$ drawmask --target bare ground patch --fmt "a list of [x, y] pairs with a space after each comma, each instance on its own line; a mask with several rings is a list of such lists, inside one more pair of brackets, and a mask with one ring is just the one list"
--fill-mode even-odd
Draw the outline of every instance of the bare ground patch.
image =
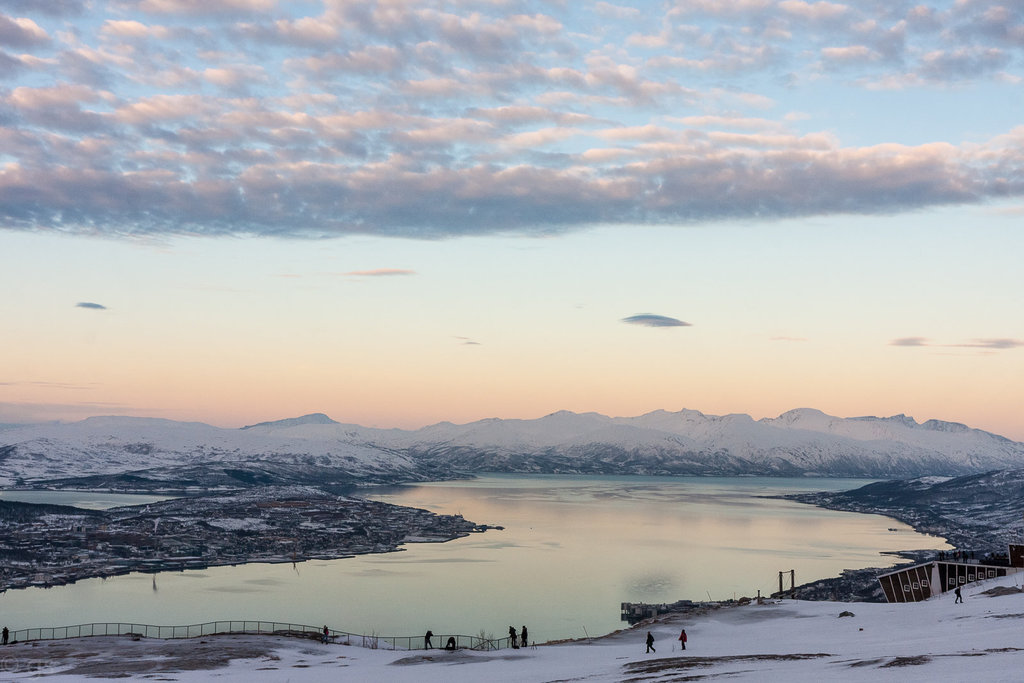
[[138, 639], [113, 636], [54, 641], [37, 641], [6, 648], [4, 654], [18, 660], [36, 662], [39, 676], [59, 674], [87, 677], [126, 677], [136, 675], [151, 677], [185, 671], [212, 670], [224, 667], [234, 660], [258, 660], [263, 666], [272, 667], [280, 659], [273, 651], [280, 642], [278, 638], [262, 636], [213, 636], [200, 639], [176, 640], [160, 640]]
[[1011, 586], [997, 586], [981, 592], [979, 595], [985, 595], [991, 597], [997, 597], [1009, 595], [1015, 595], [1024, 592], [1024, 588], [1020, 588]]
[[[722, 664], [744, 662], [759, 663], [781, 661], [796, 661], [832, 657], [827, 653], [793, 653], [791, 654], [772, 654], [732, 655], [713, 657], [675, 657], [631, 662], [622, 666], [627, 675], [636, 677], [625, 679], [629, 681], [643, 680], [644, 676], [680, 673], [708, 668]], [[675, 678], [672, 680], [696, 680], [707, 676], [700, 674], [692, 678]]]
[[926, 664], [932, 662], [932, 657], [928, 655], [916, 655], [918, 656], [900, 657], [896, 657], [881, 665], [880, 668], [892, 668], [910, 666], [914, 666]]
[[942, 658], [965, 657], [981, 657], [991, 654], [1005, 653], [1022, 651], [1022, 648], [1005, 647], [955, 653], [928, 654], [922, 655], [887, 657], [850, 661], [845, 663], [851, 668], [876, 666], [880, 668], [896, 668], [908, 666], [915, 666], [927, 664]]

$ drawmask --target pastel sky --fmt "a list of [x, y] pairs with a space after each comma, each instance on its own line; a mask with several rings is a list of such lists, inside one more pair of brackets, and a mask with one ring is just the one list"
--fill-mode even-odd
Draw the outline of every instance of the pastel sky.
[[1024, 441], [1024, 4], [1020, 0], [951, 2], [754, 0], [682, 0], [632, 3], [510, 0], [0, 0], [0, 423], [75, 419], [98, 414], [146, 415], [234, 426], [319, 411], [343, 421], [390, 428], [497, 417], [533, 418], [561, 409], [630, 416], [661, 408], [772, 416], [800, 406], [844, 416], [904, 414], [962, 422]]

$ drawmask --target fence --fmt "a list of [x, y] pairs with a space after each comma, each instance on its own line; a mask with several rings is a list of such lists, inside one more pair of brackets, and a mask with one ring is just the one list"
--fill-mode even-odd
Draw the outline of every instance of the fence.
[[[23, 629], [10, 632], [10, 642], [19, 642], [67, 639], [100, 636], [126, 636], [136, 638], [183, 639], [219, 635], [273, 635], [319, 639], [324, 634], [321, 627], [280, 622], [239, 620], [235, 621], [217, 621], [191, 625], [165, 626], [119, 622], [103, 622], [66, 626]], [[424, 636], [386, 636], [355, 634], [331, 629], [329, 638], [331, 642], [374, 649], [407, 650], [426, 649]], [[432, 636], [432, 647], [442, 650], [450, 638], [454, 638], [457, 649], [498, 650], [510, 647], [509, 637], [492, 639], [475, 636], [447, 634]]]

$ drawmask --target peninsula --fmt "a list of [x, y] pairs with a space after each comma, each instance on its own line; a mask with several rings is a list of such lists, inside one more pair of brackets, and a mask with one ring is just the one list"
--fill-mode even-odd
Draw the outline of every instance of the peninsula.
[[181, 498], [145, 505], [119, 507], [101, 511], [62, 506], [0, 501], [0, 589], [61, 585], [88, 578], [113, 576], [136, 571], [152, 572], [260, 562], [295, 562], [313, 559], [335, 559], [360, 554], [390, 552], [410, 542], [443, 542], [487, 529], [458, 515], [439, 515], [421, 509], [398, 506], [356, 497], [333, 495], [312, 487], [258, 487], [226, 495]]

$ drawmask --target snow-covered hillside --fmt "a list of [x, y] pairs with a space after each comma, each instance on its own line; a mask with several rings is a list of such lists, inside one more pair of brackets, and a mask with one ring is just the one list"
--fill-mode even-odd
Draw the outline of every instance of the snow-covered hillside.
[[46, 482], [55, 484], [140, 489], [177, 488], [233, 488], [255, 484], [306, 483], [325, 484], [380, 483], [423, 480], [427, 476], [410, 456], [367, 444], [356, 443], [333, 434], [263, 433], [259, 430], [224, 429], [200, 423], [186, 423], [160, 419], [119, 417], [97, 417], [70, 424], [28, 426], [0, 431], [0, 487], [18, 484], [34, 485]]
[[963, 548], [1005, 551], [1007, 543], [1020, 543], [1022, 526], [1021, 516], [1024, 511], [1024, 469], [1007, 469], [951, 478], [931, 477], [873, 483], [850, 491], [795, 494], [787, 497], [827, 508], [886, 515], [908, 523], [917, 531], [941, 536], [956, 547]]
[[905, 416], [845, 418], [831, 417], [815, 410], [799, 409], [772, 419], [755, 420], [747, 415], [713, 416], [690, 410], [675, 412], [657, 411], [642, 416], [613, 418], [593, 413], [577, 414], [563, 411], [535, 420], [485, 420], [464, 425], [443, 423], [412, 432], [390, 432], [366, 437], [438, 463], [473, 471], [558, 472], [661, 474], [735, 474], [857, 476], [885, 478], [930, 475], [953, 475], [1024, 466], [1024, 444], [957, 424], [931, 421], [920, 424]]
[[414, 430], [382, 430], [335, 422], [325, 415], [317, 414], [232, 429], [157, 419], [113, 417], [91, 418], [77, 423], [27, 426], [0, 431], [0, 485], [54, 483], [61, 485], [160, 488], [173, 481], [199, 488], [291, 483], [347, 484], [441, 479], [452, 475], [452, 470], [563, 473], [715, 475], [815, 475], [899, 478], [933, 475], [951, 476], [1024, 466], [1024, 444], [959, 424], [934, 421], [919, 423], [907, 416], [840, 418], [801, 408], [771, 419], [755, 420], [746, 415], [713, 416], [690, 410], [675, 412], [657, 411], [633, 418], [561, 411], [535, 420], [489, 419], [461, 425], [445, 422]]
[[[706, 614], [672, 615], [600, 638], [495, 651], [394, 650], [358, 647], [359, 639], [324, 645], [308, 639], [267, 636], [217, 636], [175, 641], [113, 636], [9, 645], [4, 650], [6, 680], [39, 680], [68, 683], [89, 679], [146, 681], [162, 679], [193, 683], [215, 679], [227, 683], [318, 682], [323, 681], [443, 683], [577, 681], [586, 682], [716, 680], [812, 682], [1020, 681], [1024, 658], [1018, 627], [1024, 608], [1020, 574], [967, 585], [961, 605], [946, 594], [921, 603], [886, 604], [786, 601], [710, 610]], [[683, 628], [688, 634], [687, 648], [682, 651], [677, 640]], [[646, 653], [646, 633], [653, 635], [655, 652]]]

